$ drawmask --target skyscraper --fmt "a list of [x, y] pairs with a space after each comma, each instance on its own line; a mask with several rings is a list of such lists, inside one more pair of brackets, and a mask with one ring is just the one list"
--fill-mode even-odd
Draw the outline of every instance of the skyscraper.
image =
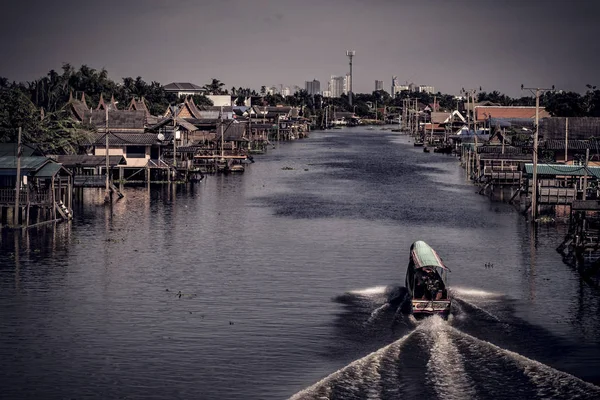
[[319, 81], [315, 79], [312, 81], [305, 81], [305, 89], [309, 95], [313, 95], [320, 94], [320, 81]]
[[375, 80], [375, 91], [378, 91], [383, 90], [384, 82], [381, 80]]
[[341, 95], [345, 93], [346, 89], [347, 78], [344, 76], [331, 76], [330, 84], [330, 88], [329, 89], [331, 93], [331, 97], [341, 97]]
[[399, 82], [398, 81], [397, 76], [392, 76], [391, 92], [390, 92], [392, 97], [395, 97], [397, 93], [398, 93], [401, 91]]

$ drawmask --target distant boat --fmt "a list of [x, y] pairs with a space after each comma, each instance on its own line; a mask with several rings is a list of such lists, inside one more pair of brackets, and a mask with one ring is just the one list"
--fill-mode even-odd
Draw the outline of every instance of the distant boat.
[[415, 140], [413, 144], [415, 147], [419, 147], [424, 146], [424, 142], [420, 140]]
[[427, 147], [423, 147], [423, 152], [428, 153], [430, 153], [430, 149]]
[[241, 164], [233, 164], [229, 167], [229, 171], [233, 173], [242, 173], [245, 171], [245, 167]]
[[446, 145], [442, 146], [436, 146], [434, 149], [434, 153], [451, 154], [453, 150], [453, 149], [452, 145]]

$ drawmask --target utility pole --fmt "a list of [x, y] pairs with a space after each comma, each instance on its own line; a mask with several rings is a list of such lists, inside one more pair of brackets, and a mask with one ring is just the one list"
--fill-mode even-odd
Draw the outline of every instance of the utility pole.
[[433, 109], [431, 113], [430, 119], [431, 129], [431, 135], [430, 142], [433, 143], [433, 132], [434, 134], [433, 120], [432, 116], [435, 111], [436, 107], [436, 102], [437, 98], [438, 97], [434, 96], [434, 102]]
[[16, 173], [15, 196], [15, 207], [13, 215], [13, 224], [15, 228], [19, 225], [19, 203], [20, 199], [21, 179], [21, 151], [22, 129], [20, 126], [18, 129], [18, 134], [16, 160]]
[[250, 103], [250, 107], [248, 109], [249, 114], [248, 115], [248, 128], [249, 138], [248, 136], [249, 141], [248, 148], [250, 150], [252, 146], [253, 135], [252, 135], [251, 116], [252, 106]]
[[106, 171], [105, 182], [105, 200], [104, 198], [105, 203], [110, 202], [110, 189], [109, 172], [110, 168], [109, 157], [109, 126], [108, 111], [108, 107], [105, 107], [105, 165]]
[[352, 106], [353, 104], [353, 94], [352, 87], [353, 83], [352, 68], [352, 60], [355, 55], [355, 51], [351, 50], [352, 51], [346, 51], [346, 54], [349, 59], [350, 75], [350, 81], [348, 87], [348, 93], [349, 105]]
[[173, 165], [176, 169], [177, 166], [176, 153], [176, 141], [177, 137], [176, 124], [176, 106], [173, 106]]
[[223, 106], [221, 106], [220, 111], [220, 121], [221, 141], [221, 161], [225, 160], [224, 159], [224, 138], [223, 119]]
[[541, 93], [547, 91], [554, 91], [554, 84], [551, 89], [531, 88], [526, 88], [521, 84], [521, 90], [530, 90], [533, 94], [535, 89], [536, 105], [535, 124], [535, 128], [533, 148], [533, 173], [532, 196], [531, 210], [532, 222], [535, 222], [537, 215], [537, 175], [538, 153], [539, 120], [539, 98]]

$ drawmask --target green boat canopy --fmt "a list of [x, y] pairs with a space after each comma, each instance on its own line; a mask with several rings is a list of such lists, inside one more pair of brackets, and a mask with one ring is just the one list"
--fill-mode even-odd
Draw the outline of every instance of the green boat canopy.
[[427, 267], [436, 267], [444, 269], [450, 271], [443, 263], [441, 259], [435, 251], [428, 244], [423, 241], [417, 241], [412, 244], [411, 249], [411, 258], [414, 264], [415, 269]]

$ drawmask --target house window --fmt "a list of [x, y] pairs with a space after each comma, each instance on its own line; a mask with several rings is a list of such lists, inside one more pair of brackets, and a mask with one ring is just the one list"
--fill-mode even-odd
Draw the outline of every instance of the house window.
[[128, 158], [145, 158], [146, 155], [145, 146], [127, 146], [126, 149], [126, 154]]

